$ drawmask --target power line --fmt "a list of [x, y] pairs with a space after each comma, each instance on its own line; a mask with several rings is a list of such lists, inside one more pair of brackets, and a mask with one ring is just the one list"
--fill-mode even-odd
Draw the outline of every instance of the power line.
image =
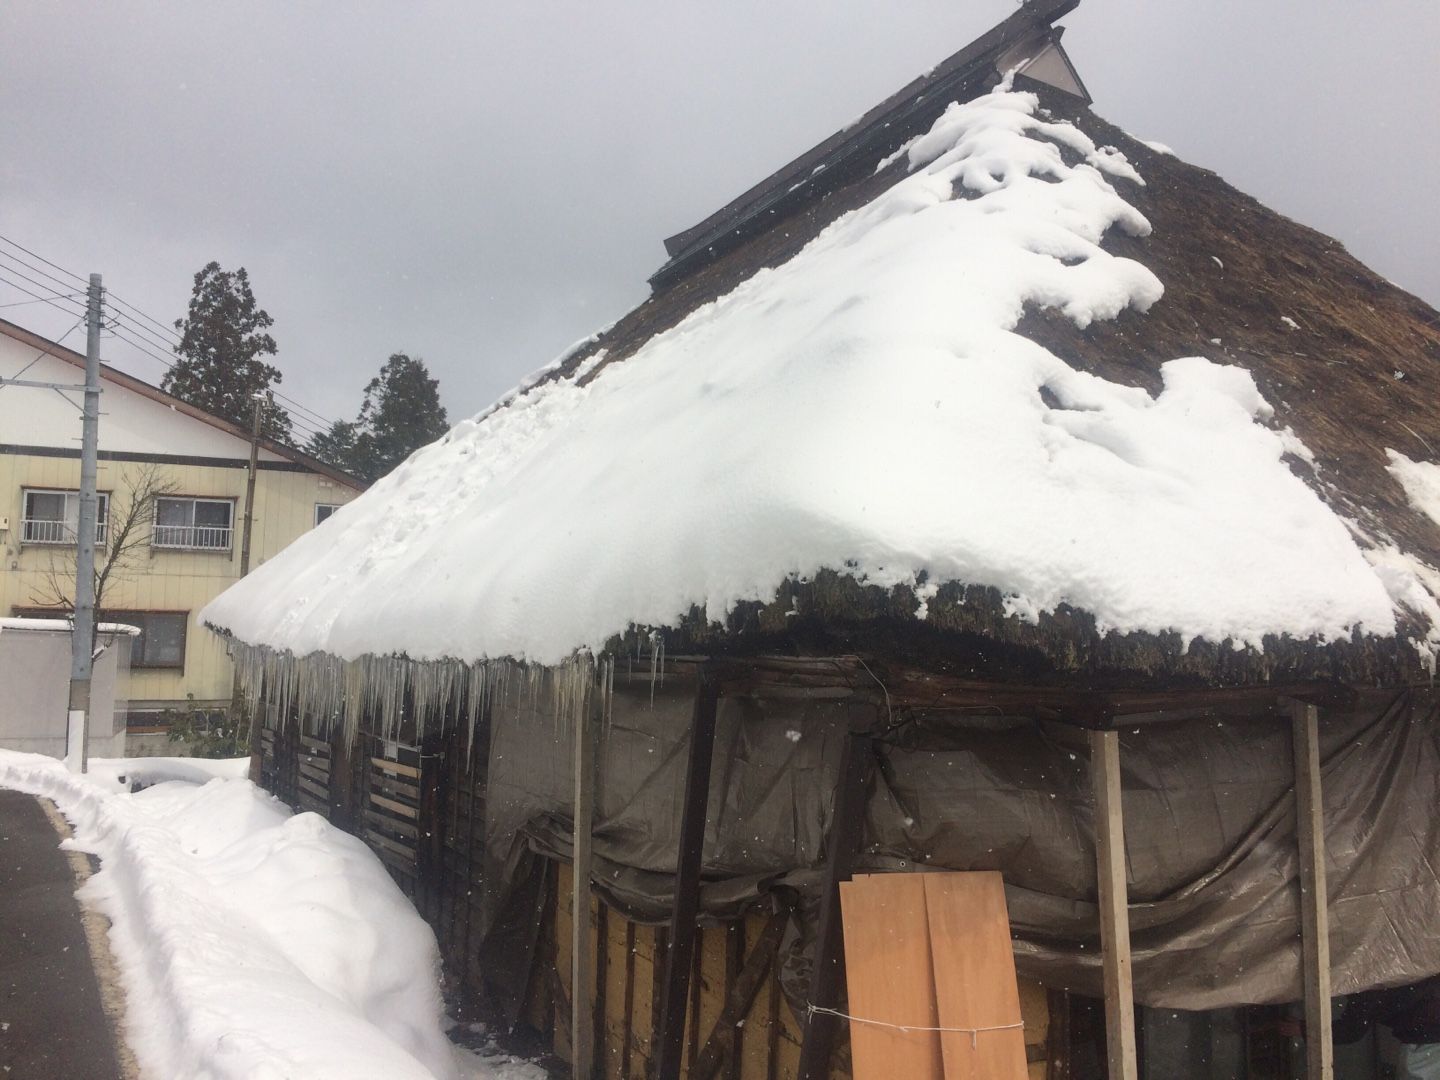
[[67, 308], [54, 301], [67, 299], [63, 295], [51, 292], [48, 296], [37, 293], [7, 278], [0, 276], [0, 281], [35, 299], [70, 315], [76, 314], [75, 308]]
[[[174, 368], [174, 362], [161, 355], [157, 354], [144, 344], [125, 334], [118, 329], [113, 329], [112, 333], [115, 338], [127, 344], [149, 358], [163, 365], [167, 368]], [[298, 429], [300, 433], [311, 437], [323, 433], [311, 423], [298, 421], [292, 414], [290, 417], [292, 429]]]
[[47, 265], [73, 278], [79, 283], [88, 287], [87, 279], [48, 260], [6, 236], [0, 235], [0, 240], [14, 247]]
[[[174, 328], [167, 326], [135, 305], [107, 290], [106, 296], [116, 317], [115, 336], [168, 368], [174, 367], [174, 360], [150, 351], [149, 345], [169, 353], [182, 339]], [[275, 398], [286, 403], [292, 424], [311, 434], [327, 432], [336, 422], [277, 390], [270, 390]], [[5, 279], [0, 279], [33, 298], [19, 304], [44, 303], [58, 307], [54, 300], [68, 300], [79, 294], [60, 294], [21, 272], [2, 268], [49, 292], [50, 296], [42, 296]], [[88, 284], [86, 279], [44, 257], [4, 235], [0, 235], [0, 241], [83, 284]], [[68, 289], [68, 283], [0, 249], [1, 256]], [[129, 330], [143, 341], [143, 345], [118, 332], [119, 319], [125, 319]], [[304, 423], [297, 421], [297, 412]]]
[[[146, 346], [165, 347], [159, 342], [144, 333], [145, 329], [127, 316], [120, 316], [114, 330], [115, 336], [170, 369], [176, 365], [174, 360], [154, 352]], [[307, 434], [316, 434], [328, 430], [333, 422], [284, 395], [272, 390], [274, 396], [294, 406], [294, 411], [288, 410], [293, 425]], [[130, 333], [140, 337], [139, 341], [118, 332], [122, 324]]]
[[[0, 309], [24, 306], [36, 303], [46, 302], [48, 298], [37, 298], [28, 300], [0, 304]], [[70, 294], [53, 294], [57, 297], [62, 298], [77, 298], [86, 294], [77, 292]]]
[[[0, 250], [0, 258], [5, 258], [25, 269], [37, 274], [65, 290], [72, 292], [78, 291], [70, 283], [31, 264], [7, 251]], [[52, 286], [27, 277], [27, 279], [42, 287], [52, 288]]]
[[174, 343], [178, 343], [182, 339], [173, 327], [164, 325], [134, 305], [117, 296], [111, 296], [117, 304], [143, 319], [174, 339]]
[[[7, 378], [18, 380], [44, 356], [49, 352], [48, 347], [39, 350], [34, 357], [16, 372]], [[85, 322], [87, 316], [81, 316], [65, 333], [55, 340], [55, 344], [61, 344], [67, 336]], [[0, 383], [0, 390], [4, 389], [6, 383]]]

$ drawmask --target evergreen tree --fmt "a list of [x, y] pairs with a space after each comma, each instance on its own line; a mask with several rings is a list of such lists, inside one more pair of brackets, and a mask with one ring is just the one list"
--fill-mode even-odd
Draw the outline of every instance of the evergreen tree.
[[336, 420], [323, 432], [318, 432], [312, 436], [305, 448], [308, 453], [338, 468], [354, 473], [356, 445], [359, 432], [355, 422]]
[[377, 376], [367, 384], [361, 409], [356, 423], [352, 470], [371, 483], [391, 471], [414, 451], [445, 434], [449, 427], [446, 412], [439, 400], [438, 381], [430, 376], [423, 360], [398, 353], [391, 355]]
[[[178, 359], [162, 382], [162, 389], [181, 399], [249, 429], [252, 421], [253, 396], [282, 381], [281, 371], [261, 358], [276, 355], [276, 343], [266, 331], [274, 323], [270, 315], [256, 305], [245, 268], [224, 272], [214, 260], [195, 275], [187, 317], [174, 323], [182, 338], [175, 349]], [[266, 408], [261, 432], [272, 438], [289, 441], [292, 430], [288, 412], [272, 404]]]

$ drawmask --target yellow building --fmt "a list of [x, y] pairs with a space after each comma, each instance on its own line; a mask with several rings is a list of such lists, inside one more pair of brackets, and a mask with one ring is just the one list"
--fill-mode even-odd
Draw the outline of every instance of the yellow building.
[[[134, 646], [128, 692], [132, 721], [144, 722], [144, 714], [189, 704], [207, 708], [229, 705], [233, 671], [221, 639], [195, 620], [200, 608], [239, 577], [250, 433], [131, 376], [102, 366], [97, 567], [111, 566], [98, 601], [101, 617], [137, 625], [143, 633]], [[49, 614], [71, 603], [74, 586], [74, 543], [80, 475], [79, 395], [21, 386], [4, 386], [0, 396], [0, 615]], [[255, 490], [251, 547], [252, 570], [359, 493], [361, 482], [295, 449], [261, 439]], [[84, 356], [0, 319], [0, 377], [75, 385], [83, 382]]]

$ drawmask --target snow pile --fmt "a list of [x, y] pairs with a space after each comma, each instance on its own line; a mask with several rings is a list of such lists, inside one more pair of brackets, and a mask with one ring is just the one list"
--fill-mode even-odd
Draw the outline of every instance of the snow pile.
[[212, 759], [189, 757], [154, 756], [139, 758], [89, 758], [88, 775], [91, 782], [103, 784], [115, 791], [130, 791], [133, 785], [143, 787], [170, 781], [182, 781], [195, 784], [202, 784], [214, 778], [244, 779], [248, 776], [250, 761], [248, 757], [228, 759]]
[[126, 1036], [146, 1075], [158, 1077], [297, 1077], [343, 1080], [454, 1077], [455, 1057], [442, 1031], [437, 949], [433, 935], [364, 844], [310, 813], [296, 815], [243, 779], [213, 779], [201, 786], [169, 781], [134, 795], [109, 792], [114, 780], [95, 783], [69, 773], [54, 759], [0, 750], [0, 785], [51, 797], [77, 828], [71, 846], [101, 856], [101, 867], [80, 892], [112, 921], [110, 940], [126, 990]]
[[1166, 363], [1158, 397], [1080, 372], [1012, 330], [1028, 305], [1058, 309], [1080, 326], [1156, 302], [1163, 286], [1148, 269], [1099, 248], [1109, 228], [1145, 235], [1150, 224], [1119, 195], [1111, 180], [1139, 181], [1130, 163], [1071, 125], [1040, 120], [1034, 95], [1000, 90], [953, 107], [906, 150], [911, 171], [871, 203], [837, 220], [787, 264], [761, 272], [578, 387], [574, 378], [538, 384], [423, 449], [358, 500], [215, 600], [201, 617], [249, 643], [343, 657], [401, 652], [415, 659], [512, 657], [552, 664], [631, 626], [667, 626], [696, 604], [718, 620], [739, 601], [770, 600], [784, 579], [843, 569], [880, 586], [954, 581], [999, 587], [1013, 613], [1029, 619], [1064, 602], [1093, 613], [1103, 630], [1165, 632], [1258, 645], [1267, 633], [1337, 638], [1354, 630], [1393, 634], [1396, 608], [1344, 523], [1281, 461], [1286, 447], [1249, 373], [1192, 356]]

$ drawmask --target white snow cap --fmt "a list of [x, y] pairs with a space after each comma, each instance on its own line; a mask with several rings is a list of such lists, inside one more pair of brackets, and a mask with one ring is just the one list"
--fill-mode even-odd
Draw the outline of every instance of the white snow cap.
[[1440, 462], [1418, 462], [1397, 451], [1387, 448], [1386, 453], [1390, 461], [1387, 471], [1400, 483], [1412, 505], [1440, 526]]
[[[786, 264], [762, 271], [578, 387], [574, 377], [537, 384], [422, 450], [356, 501], [215, 600], [201, 617], [252, 644], [352, 658], [365, 653], [468, 660], [509, 656], [549, 664], [633, 626], [672, 625], [695, 604], [719, 620], [740, 601], [770, 601], [785, 579], [844, 569], [878, 586], [952, 581], [998, 587], [1012, 612], [1028, 620], [1063, 603], [1091, 612], [1102, 630], [1164, 632], [1258, 645], [1269, 632], [1302, 637], [1395, 632], [1396, 603], [1347, 526], [1281, 459], [1295, 438], [1267, 426], [1272, 413], [1247, 371], [1190, 356], [1165, 363], [1158, 397], [1077, 370], [1013, 329], [1028, 305], [1057, 309], [1080, 326], [1158, 301], [1163, 286], [1148, 269], [1098, 246], [1111, 227], [1144, 236], [1151, 226], [1111, 183], [1141, 180], [1120, 152], [1098, 147], [1076, 126], [1039, 119], [1036, 96], [1002, 88], [949, 110], [906, 150], [910, 172], [872, 202], [838, 219]], [[1057, 142], [1080, 160], [1066, 164]]]

